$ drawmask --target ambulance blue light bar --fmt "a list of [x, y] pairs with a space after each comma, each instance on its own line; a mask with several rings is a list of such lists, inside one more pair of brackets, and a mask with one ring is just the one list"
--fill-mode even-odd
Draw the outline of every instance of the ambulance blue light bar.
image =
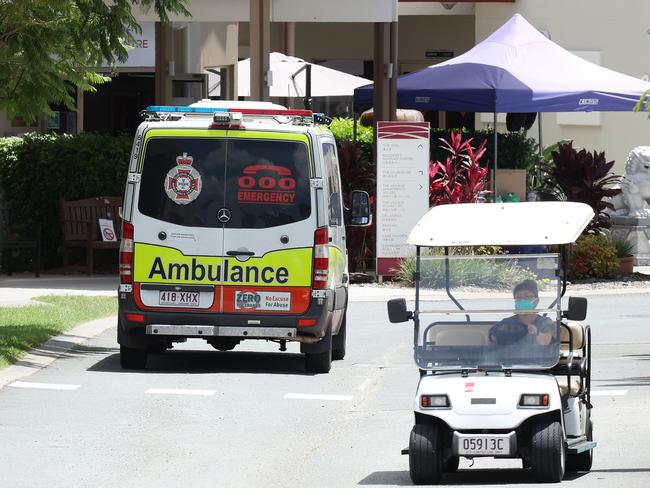
[[146, 110], [147, 113], [189, 113], [212, 114], [216, 112], [226, 112], [230, 111], [226, 108], [197, 107], [180, 106], [152, 105], [147, 107]]

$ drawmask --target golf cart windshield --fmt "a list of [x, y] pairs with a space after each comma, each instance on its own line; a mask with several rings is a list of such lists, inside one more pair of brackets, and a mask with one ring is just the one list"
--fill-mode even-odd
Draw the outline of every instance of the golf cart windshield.
[[447, 257], [435, 248], [422, 251], [420, 266], [418, 321], [415, 336], [415, 361], [422, 370], [461, 370], [544, 369], [553, 367], [557, 363], [559, 355], [560, 299], [560, 283], [558, 278], [559, 254], [480, 254], [487, 252], [502, 252], [498, 249], [451, 248]]

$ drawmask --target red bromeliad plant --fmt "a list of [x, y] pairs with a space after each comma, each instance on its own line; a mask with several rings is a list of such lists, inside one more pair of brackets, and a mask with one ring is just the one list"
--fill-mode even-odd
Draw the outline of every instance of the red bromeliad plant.
[[430, 206], [453, 203], [472, 203], [476, 202], [481, 192], [485, 190], [487, 169], [479, 166], [478, 162], [485, 152], [486, 148], [486, 141], [482, 142], [476, 150], [471, 144], [474, 138], [469, 138], [463, 141], [461, 132], [451, 133], [451, 142], [441, 139], [441, 147], [450, 153], [445, 162], [430, 162], [429, 174], [430, 180], [430, 189], [429, 194]]

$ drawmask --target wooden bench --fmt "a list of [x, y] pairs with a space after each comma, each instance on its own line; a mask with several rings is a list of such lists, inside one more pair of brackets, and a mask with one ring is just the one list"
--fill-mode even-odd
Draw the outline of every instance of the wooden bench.
[[[83, 270], [89, 275], [93, 274], [94, 262], [94, 250], [119, 249], [121, 226], [120, 209], [122, 205], [122, 197], [96, 197], [73, 201], [60, 200], [60, 209], [64, 274], [71, 270]], [[100, 229], [98, 219], [104, 219], [111, 220], [117, 237], [117, 241], [105, 241], [100, 234]], [[69, 250], [75, 248], [85, 248], [85, 265], [69, 265]]]
[[29, 249], [33, 250], [33, 267], [36, 278], [40, 276], [41, 232], [41, 224], [39, 223], [32, 225], [33, 231], [36, 239], [30, 240], [17, 237], [12, 226], [12, 219], [13, 215], [10, 208], [6, 206], [0, 206], [0, 253], [2, 253], [2, 257], [5, 264], [5, 269], [8, 275], [12, 275], [12, 265], [13, 251], [21, 249]]

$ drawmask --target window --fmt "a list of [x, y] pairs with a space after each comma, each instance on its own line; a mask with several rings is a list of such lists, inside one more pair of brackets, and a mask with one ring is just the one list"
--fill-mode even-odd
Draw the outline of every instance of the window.
[[343, 215], [341, 203], [341, 190], [339, 168], [335, 145], [331, 143], [323, 143], [323, 152], [327, 175], [327, 190], [329, 193], [329, 206], [328, 210], [329, 216], [329, 225], [335, 226], [339, 226], [343, 224], [342, 217]]

